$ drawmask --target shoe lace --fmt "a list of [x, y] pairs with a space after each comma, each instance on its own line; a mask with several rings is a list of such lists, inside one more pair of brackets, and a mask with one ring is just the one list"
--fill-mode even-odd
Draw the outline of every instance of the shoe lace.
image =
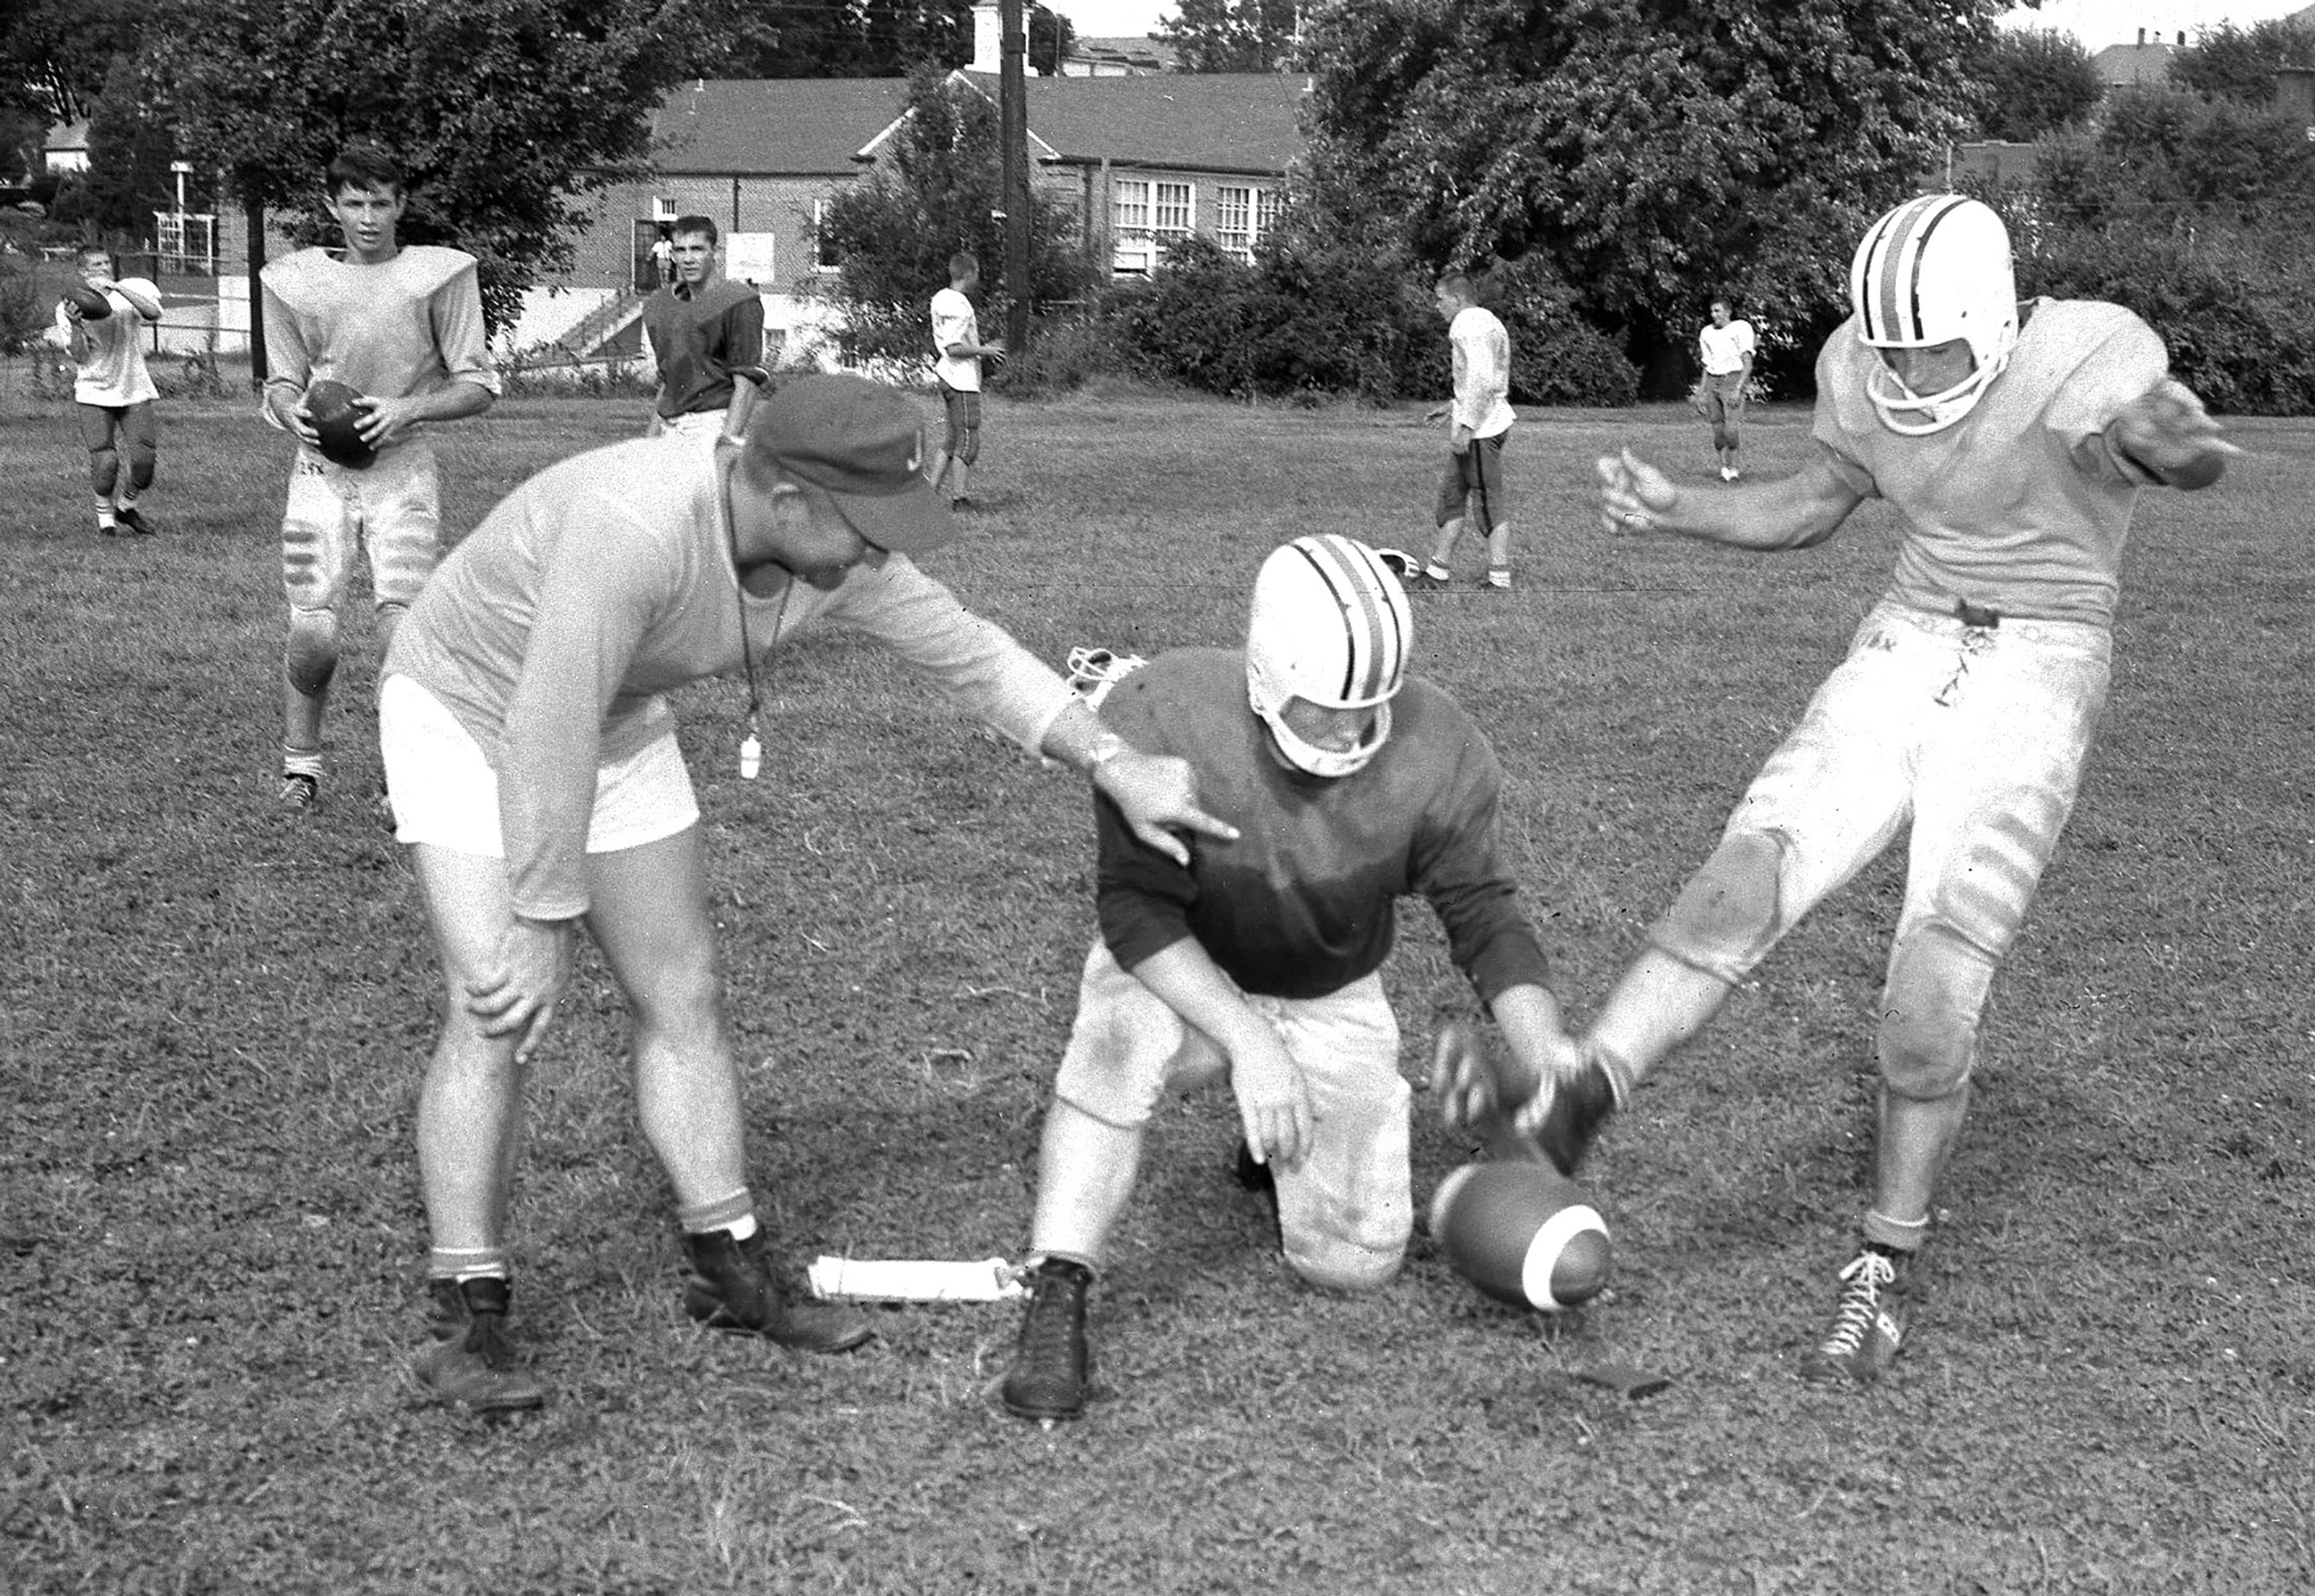
[[1033, 1288], [1022, 1334], [1023, 1351], [1030, 1361], [1040, 1364], [1067, 1361], [1071, 1357], [1076, 1335], [1076, 1306], [1082, 1294], [1081, 1283], [1060, 1274], [1048, 1274], [1039, 1277]]
[[517, 1357], [513, 1346], [505, 1334], [503, 1316], [496, 1313], [479, 1313], [471, 1316], [466, 1343], [466, 1351], [480, 1358], [486, 1367], [498, 1371], [516, 1366]]
[[1841, 1270], [1839, 1278], [1847, 1283], [1835, 1323], [1821, 1350], [1828, 1357], [1853, 1356], [1860, 1348], [1878, 1312], [1880, 1290], [1895, 1283], [1895, 1265], [1882, 1254], [1866, 1251]]
[[301, 774], [293, 774], [283, 776], [279, 793], [280, 800], [286, 803], [294, 803], [300, 807], [311, 804], [317, 795], [318, 784], [313, 777]]

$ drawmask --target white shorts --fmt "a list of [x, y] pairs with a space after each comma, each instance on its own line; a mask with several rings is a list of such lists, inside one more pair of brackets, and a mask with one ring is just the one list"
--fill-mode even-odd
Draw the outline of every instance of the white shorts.
[[[396, 841], [408, 845], [424, 844], [478, 856], [504, 858], [497, 776], [475, 738], [439, 699], [414, 679], [397, 674], [388, 676], [380, 687], [378, 722], [382, 757], [396, 822]], [[632, 755], [599, 767], [585, 853], [606, 854], [634, 848], [679, 834], [699, 821], [699, 810], [676, 738], [671, 732]]]
[[[1397, 1273], [1412, 1227], [1408, 1126], [1412, 1092], [1398, 1068], [1399, 1030], [1379, 977], [1371, 975], [1325, 998], [1299, 1000], [1244, 994], [1247, 1005], [1270, 1023], [1303, 1073], [1314, 1106], [1314, 1141], [1299, 1168], [1274, 1167], [1282, 1239], [1286, 1260], [1305, 1280], [1335, 1290], [1368, 1290], [1385, 1284]], [[1162, 1098], [1226, 1078], [1228, 1061], [1214, 1044], [1116, 962], [1104, 944], [1096, 942], [1085, 962], [1073, 1029], [1054, 1086], [1056, 1098], [1107, 1124], [1136, 1129], [1147, 1122]]]

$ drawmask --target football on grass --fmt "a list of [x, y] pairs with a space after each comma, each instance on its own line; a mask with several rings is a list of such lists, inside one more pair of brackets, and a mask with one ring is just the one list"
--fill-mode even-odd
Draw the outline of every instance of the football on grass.
[[64, 292], [63, 298], [75, 306], [83, 320], [101, 320], [112, 315], [112, 307], [107, 294], [84, 284], [68, 287]]
[[1552, 1312], [1583, 1303], [1607, 1285], [1613, 1255], [1605, 1225], [1583, 1189], [1546, 1163], [1501, 1159], [1465, 1165], [1451, 1172], [1438, 1186], [1431, 1205], [1430, 1231], [1453, 1267], [1489, 1297], [1516, 1307]]
[[324, 457], [340, 465], [356, 469], [365, 468], [375, 461], [376, 452], [358, 430], [367, 413], [358, 403], [362, 396], [347, 386], [326, 378], [311, 384], [306, 393], [306, 408]]

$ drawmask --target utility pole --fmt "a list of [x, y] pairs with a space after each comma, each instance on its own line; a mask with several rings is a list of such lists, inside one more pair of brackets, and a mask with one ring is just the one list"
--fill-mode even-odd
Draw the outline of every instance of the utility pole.
[[1001, 0], [1000, 141], [1002, 155], [1002, 192], [1006, 220], [1005, 283], [1010, 298], [1007, 328], [1007, 350], [1016, 353], [1026, 350], [1030, 324], [1030, 208], [1027, 170], [1025, 99], [1026, 37], [1023, 0]]

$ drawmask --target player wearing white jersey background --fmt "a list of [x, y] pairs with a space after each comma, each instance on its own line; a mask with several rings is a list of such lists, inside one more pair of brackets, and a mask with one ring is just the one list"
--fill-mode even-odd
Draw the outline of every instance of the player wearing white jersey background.
[[[304, 249], [264, 268], [261, 280], [268, 379], [263, 399], [266, 419], [298, 439], [283, 522], [283, 581], [288, 607], [280, 806], [301, 812], [317, 802], [324, 768], [322, 728], [329, 687], [340, 659], [340, 612], [357, 553], [368, 550], [378, 655], [439, 558], [439, 490], [436, 462], [421, 425], [479, 414], [493, 403], [501, 384], [487, 349], [475, 257], [455, 249], [398, 243], [408, 197], [400, 168], [380, 151], [357, 146], [340, 153], [326, 173], [327, 206], [342, 235], [342, 256], [321, 248]], [[329, 378], [359, 393], [359, 435], [377, 453], [368, 466], [341, 466], [323, 455], [306, 398], [309, 386]]]
[[1601, 461], [1602, 522], [1616, 531], [1659, 530], [1758, 550], [1803, 549], [1828, 539], [1868, 497], [1886, 500], [1903, 519], [1895, 576], [1837, 668], [1738, 804], [1716, 850], [1659, 921], [1586, 1033], [1586, 1064], [1559, 1077], [1505, 1067], [1450, 1096], [1450, 1113], [1496, 1099], [1569, 1171], [1630, 1089], [1706, 1024], [1732, 990], [1805, 913], [1903, 835], [1909, 838], [1906, 890], [1889, 957], [1876, 1043], [1882, 1079], [1875, 1182], [1858, 1253], [1841, 1270], [1832, 1330], [1802, 1364], [1812, 1377], [1872, 1380], [1896, 1357], [1911, 1319], [1911, 1264], [1929, 1228], [1934, 1192], [1966, 1117], [1981, 1011], [2069, 813], [2107, 692], [2118, 564], [2140, 489], [2211, 485], [2233, 451], [2193, 393], [2169, 377], [2163, 344], [2135, 315], [2103, 302], [2017, 301], [2007, 232], [1991, 208], [1956, 195], [1928, 195], [1892, 209], [1868, 230], [1851, 264], [1852, 315], [1823, 347], [1816, 368], [1815, 458], [1788, 478], [1706, 495], [1682, 489], [1629, 451]]
[[1449, 404], [1428, 412], [1426, 420], [1447, 421], [1450, 455], [1441, 469], [1434, 505], [1435, 535], [1427, 564], [1414, 575], [1409, 585], [1415, 591], [1441, 591], [1451, 582], [1453, 554], [1466, 529], [1475, 522], [1487, 549], [1487, 569], [1481, 586], [1488, 592], [1507, 592], [1511, 586], [1509, 506], [1503, 461], [1503, 449], [1517, 417], [1509, 401], [1510, 350], [1508, 333], [1500, 318], [1478, 304], [1476, 283], [1467, 273], [1450, 272], [1439, 278], [1434, 291], [1435, 308], [1449, 325], [1453, 397]]
[[1099, 937], [1084, 963], [1077, 1011], [1044, 1126], [1032, 1241], [1032, 1296], [1002, 1396], [1011, 1412], [1039, 1420], [1080, 1415], [1091, 1367], [1085, 1317], [1091, 1280], [1134, 1187], [1148, 1122], [1162, 1099], [1228, 1076], [1246, 1141], [1240, 1179], [1274, 1190], [1283, 1256], [1299, 1277], [1330, 1290], [1373, 1290], [1396, 1275], [1410, 1233], [1409, 1088], [1398, 1068], [1399, 1030], [1378, 974], [1394, 943], [1396, 900], [1419, 891], [1440, 915], [1451, 953], [1530, 1070], [1572, 1068], [1577, 1057], [1545, 980], [1545, 960], [1496, 849], [1501, 771], [1485, 736], [1443, 691], [1407, 672], [1412, 625], [1401, 585], [1370, 548], [1337, 535], [1316, 535], [1273, 551], [1256, 579], [1244, 652], [1197, 648], [1166, 653], [1120, 681], [1103, 702], [1104, 718], [1140, 747], [1188, 759], [1202, 798], [1240, 827], [1234, 842], [1197, 842], [1186, 860], [1159, 855], [1135, 838], [1106, 803], [1097, 808]]
[[111, 252], [93, 244], [77, 251], [76, 261], [84, 285], [106, 296], [112, 314], [90, 319], [68, 298], [58, 303], [51, 338], [75, 363], [75, 395], [80, 433], [87, 450], [99, 530], [108, 536], [124, 531], [142, 536], [154, 531], [138, 510], [138, 495], [155, 481], [157, 441], [154, 407], [159, 394], [146, 368], [141, 341], [146, 328], [160, 322], [164, 309], [157, 287], [147, 279], [119, 279]]

